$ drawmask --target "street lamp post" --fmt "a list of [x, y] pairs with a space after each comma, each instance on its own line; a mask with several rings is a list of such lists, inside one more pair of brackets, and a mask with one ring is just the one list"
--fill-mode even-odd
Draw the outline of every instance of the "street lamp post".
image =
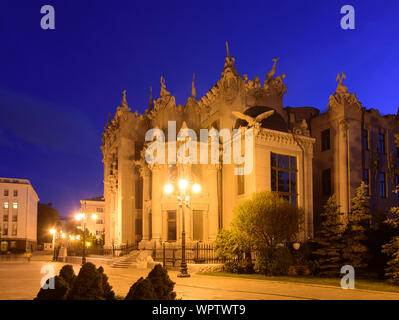
[[[178, 205], [182, 210], [182, 256], [180, 268], [180, 273], [176, 276], [181, 277], [190, 277], [187, 266], [185, 252], [186, 247], [185, 226], [185, 215], [184, 210], [185, 206], [189, 207], [190, 196], [187, 191], [189, 184], [188, 180], [184, 179], [178, 180], [178, 185], [180, 192], [177, 197], [178, 201]], [[164, 190], [166, 194], [171, 194], [175, 188], [170, 184], [165, 184]], [[201, 190], [201, 186], [195, 182], [192, 186], [192, 193], [199, 193]]]
[[[86, 213], [79, 213], [75, 215], [75, 219], [79, 221], [81, 221], [82, 219], [83, 225], [83, 246], [82, 261], [82, 265], [86, 263], [86, 229], [87, 217]], [[92, 214], [91, 217], [93, 220], [97, 220], [98, 216], [97, 214]]]
[[54, 229], [50, 229], [50, 233], [52, 234], [52, 239], [53, 255], [53, 261], [55, 261], [56, 254], [55, 251], [55, 240], [56, 230]]

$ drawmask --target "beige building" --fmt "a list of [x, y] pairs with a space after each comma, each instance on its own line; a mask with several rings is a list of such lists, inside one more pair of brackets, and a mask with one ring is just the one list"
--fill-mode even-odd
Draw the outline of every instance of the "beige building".
[[[92, 234], [95, 235], [98, 240], [100, 240], [103, 238], [105, 229], [104, 223], [105, 219], [104, 208], [105, 210], [105, 201], [104, 197], [97, 197], [81, 200], [80, 199], [81, 207], [81, 211], [87, 215], [86, 226], [87, 230]], [[91, 217], [96, 214], [97, 219], [93, 220]], [[80, 227], [83, 228], [82, 220]]]
[[[363, 179], [367, 185], [372, 210], [388, 211], [391, 206], [399, 204], [399, 196], [392, 191], [399, 182], [399, 151], [394, 142], [394, 134], [399, 132], [397, 115], [381, 116], [377, 110], [364, 108], [342, 83], [344, 75], [337, 76], [338, 84], [334, 94], [330, 96], [327, 110], [322, 113], [315, 107], [283, 107], [283, 97], [286, 92], [285, 74], [276, 76], [276, 64], [278, 59], [273, 59], [273, 65], [262, 81], [257, 76], [252, 79], [238, 74], [228, 50], [221, 78], [203, 97], [197, 99], [193, 78], [191, 95], [184, 105], [176, 105], [174, 96], [166, 90], [165, 80], [161, 77], [161, 89], [159, 98], [153, 101], [151, 93], [148, 109], [142, 114], [130, 112], [125, 95], [112, 120], [108, 119], [102, 138], [103, 145], [105, 216], [105, 245], [138, 242], [141, 248], [151, 248], [164, 242], [180, 243], [181, 239], [182, 223], [182, 211], [175, 193], [165, 195], [164, 186], [169, 183], [176, 186], [177, 181], [183, 177], [202, 185], [201, 193], [191, 195], [190, 207], [184, 210], [186, 238], [189, 243], [200, 241], [213, 242], [220, 228], [229, 226], [233, 218], [233, 211], [236, 205], [256, 192], [264, 190], [277, 191], [288, 200], [303, 208], [305, 212], [305, 221], [303, 231], [298, 237], [302, 240], [314, 237], [314, 226], [318, 227], [319, 217], [326, 200], [335, 192], [342, 211], [348, 213], [355, 190]], [[189, 127], [200, 137], [202, 129], [217, 128], [224, 145], [232, 140], [221, 135], [224, 128], [230, 133], [237, 128], [254, 129], [254, 138], [250, 149], [253, 156], [253, 169], [246, 175], [236, 175], [234, 171], [239, 165], [223, 162], [224, 152], [216, 153], [220, 164], [182, 164], [170, 162], [149, 165], [145, 158], [145, 151], [151, 149], [154, 144], [165, 140], [165, 159], [170, 160], [169, 145], [176, 144], [178, 148], [193, 138], [179, 139], [178, 131], [183, 132]], [[156, 141], [145, 141], [146, 132], [155, 128], [162, 130]], [[203, 144], [209, 146], [208, 139], [194, 143], [198, 152]], [[176, 131], [170, 128], [168, 121], [176, 121]], [[245, 150], [243, 140], [240, 148]]]
[[39, 199], [29, 180], [24, 179], [4, 178], [0, 178], [0, 233], [1, 251], [19, 251], [32, 250], [36, 249], [37, 241], [37, 204]]
[[[181, 239], [182, 223], [182, 211], [175, 193], [167, 195], [164, 191], [165, 184], [170, 183], [176, 186], [178, 179], [185, 178], [201, 185], [201, 193], [191, 195], [189, 208], [184, 209], [186, 242], [213, 242], [220, 228], [229, 226], [233, 218], [233, 211], [236, 205], [257, 191], [268, 190], [277, 191], [288, 200], [303, 208], [306, 214], [304, 228], [299, 237], [303, 240], [313, 236], [313, 146], [315, 139], [311, 137], [307, 122], [296, 121], [294, 112], [283, 108], [283, 97], [287, 89], [283, 81], [285, 75], [276, 75], [277, 58], [262, 82], [259, 77], [249, 80], [247, 76], [238, 75], [233, 59], [228, 52], [221, 77], [203, 98], [197, 99], [193, 78], [191, 95], [184, 105], [176, 105], [174, 96], [166, 89], [165, 80], [161, 77], [161, 89], [159, 99], [153, 100], [151, 95], [148, 108], [144, 114], [130, 112], [125, 95], [113, 118], [109, 119], [102, 138], [103, 145], [105, 214], [105, 241], [107, 246], [138, 242], [141, 248], [151, 248], [164, 242], [180, 243]], [[182, 164], [171, 161], [149, 165], [145, 158], [144, 148], [151, 148], [151, 142], [145, 143], [146, 131], [157, 127], [165, 133], [166, 149], [176, 142], [176, 134], [182, 129], [191, 128], [200, 138], [200, 129], [217, 129], [222, 137], [223, 145], [231, 143], [231, 138], [222, 135], [222, 130], [232, 133], [233, 129], [254, 129], [253, 141], [248, 145], [241, 140], [242, 155], [247, 153], [246, 146], [251, 150], [253, 168], [244, 175], [236, 175], [234, 170], [239, 166], [231, 153], [225, 160], [217, 151], [218, 165], [209, 160], [207, 164]], [[177, 133], [170, 129], [168, 121], [176, 121]], [[196, 142], [196, 149], [201, 150], [201, 143]], [[177, 148], [185, 142], [177, 141]], [[212, 154], [211, 148], [208, 153], [208, 161]], [[166, 151], [166, 157], [169, 161], [170, 154]]]

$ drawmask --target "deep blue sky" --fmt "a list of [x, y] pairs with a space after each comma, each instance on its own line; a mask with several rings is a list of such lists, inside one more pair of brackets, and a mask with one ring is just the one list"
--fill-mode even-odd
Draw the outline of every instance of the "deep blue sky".
[[[196, 73], [197, 96], [201, 96], [217, 81], [223, 68], [225, 53], [225, 40], [229, 41], [231, 55], [236, 58], [236, 66], [239, 72], [253, 78], [256, 74], [263, 79], [272, 66], [272, 58], [279, 56], [277, 73], [286, 73], [287, 93], [283, 101], [286, 106], [315, 106], [324, 111], [329, 95], [335, 91], [337, 72], [344, 71], [348, 77], [345, 83], [366, 107], [378, 108], [383, 113], [396, 113], [399, 102], [398, 78], [399, 70], [399, 1], [284, 1], [188, 1], [114, 1], [62, 0], [54, 1], [18, 0], [8, 1], [2, 0], [0, 7], [0, 176], [30, 179], [42, 202], [52, 202], [62, 215], [72, 214], [79, 206], [79, 199], [96, 196], [102, 194], [103, 169], [101, 159], [101, 135], [109, 112], [114, 112], [121, 99], [121, 92], [126, 89], [129, 106], [142, 111], [147, 106], [150, 86], [154, 87], [154, 97], [159, 95], [159, 77], [165, 75], [167, 88], [176, 96], [177, 103], [184, 103], [190, 92], [192, 73]], [[340, 26], [340, 7], [346, 4], [352, 4], [356, 11], [356, 30], [342, 30]], [[56, 30], [41, 30], [40, 25], [40, 7], [46, 3], [55, 7]]]

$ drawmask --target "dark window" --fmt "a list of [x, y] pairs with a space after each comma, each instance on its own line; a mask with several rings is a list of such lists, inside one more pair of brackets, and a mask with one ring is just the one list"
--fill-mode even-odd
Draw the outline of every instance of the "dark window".
[[384, 173], [379, 173], [379, 177], [380, 189], [379, 194], [380, 192], [380, 197], [385, 198], [386, 196], [386, 174]]
[[397, 147], [395, 147], [395, 149], [396, 157], [399, 158], [399, 148]]
[[245, 184], [244, 175], [237, 175], [237, 194], [240, 195], [244, 194], [245, 192]]
[[12, 218], [12, 222], [17, 222], [18, 220], [18, 216], [17, 215], [13, 215]]
[[8, 222], [8, 215], [3, 215], [3, 220], [4, 222]]
[[18, 196], [18, 190], [14, 190], [13, 192], [13, 196], [16, 197]]
[[369, 169], [364, 169], [363, 172], [363, 180], [366, 186], [366, 195], [370, 195], [370, 180]]
[[168, 235], [168, 241], [176, 241], [176, 211], [167, 211], [167, 217]]
[[12, 224], [12, 236], [16, 236], [17, 234], [17, 224], [13, 223], [15, 224]]
[[271, 187], [272, 191], [278, 192], [282, 196], [294, 204], [297, 204], [297, 170], [296, 157], [271, 153]]
[[142, 234], [142, 219], [140, 218], [136, 218], [135, 223], [135, 231], [136, 235], [140, 236], [141, 238]]
[[143, 180], [140, 176], [136, 184], [135, 193], [135, 203], [136, 209], [142, 209], [143, 203]]
[[329, 196], [332, 194], [331, 179], [331, 169], [326, 169], [322, 171], [322, 194], [325, 196]]
[[135, 152], [134, 156], [135, 160], [140, 160], [141, 156], [141, 152], [143, 148], [143, 142], [136, 141], [135, 144]]
[[5, 195], [3, 196], [8, 196], [9, 195], [9, 191], [6, 189], [5, 189], [3, 194]]
[[386, 149], [385, 146], [385, 135], [383, 134], [379, 134], [378, 137], [378, 152], [384, 154]]
[[202, 241], [203, 239], [203, 211], [201, 210], [193, 210], [193, 240]]
[[368, 131], [364, 129], [362, 129], [362, 146], [363, 150], [368, 150], [369, 148]]
[[330, 129], [328, 129], [321, 132], [321, 151], [330, 150]]
[[6, 236], [7, 234], [8, 236], [8, 224], [4, 223], [6, 224], [3, 224], [3, 230], [2, 235]]

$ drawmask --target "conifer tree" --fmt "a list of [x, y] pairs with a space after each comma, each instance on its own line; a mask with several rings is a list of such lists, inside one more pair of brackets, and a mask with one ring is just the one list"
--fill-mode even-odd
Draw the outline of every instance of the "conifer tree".
[[340, 210], [340, 207], [337, 203], [335, 194], [328, 199], [323, 212], [321, 215], [322, 220], [321, 229], [315, 239], [319, 248], [313, 253], [318, 257], [319, 271], [320, 275], [334, 276], [340, 273], [340, 269], [342, 266], [342, 251], [344, 247], [343, 236], [345, 225], [343, 221], [343, 214]]
[[[384, 269], [386, 271], [385, 275], [390, 278], [393, 283], [399, 284], [399, 236], [395, 235], [391, 239], [388, 243], [382, 246], [382, 252], [386, 254], [389, 259], [387, 263], [388, 267]], [[399, 207], [393, 207], [390, 212], [396, 216], [393, 218], [389, 218], [384, 222], [394, 229], [398, 229], [399, 225]]]
[[370, 229], [372, 217], [369, 211], [369, 200], [367, 195], [366, 197], [366, 186], [363, 181], [355, 192], [355, 196], [352, 200], [352, 207], [348, 217], [348, 225], [345, 234], [345, 248], [343, 252], [343, 256], [345, 263], [354, 267], [356, 271], [363, 271], [367, 266], [367, 259], [368, 249], [365, 243], [367, 239], [367, 233]]

